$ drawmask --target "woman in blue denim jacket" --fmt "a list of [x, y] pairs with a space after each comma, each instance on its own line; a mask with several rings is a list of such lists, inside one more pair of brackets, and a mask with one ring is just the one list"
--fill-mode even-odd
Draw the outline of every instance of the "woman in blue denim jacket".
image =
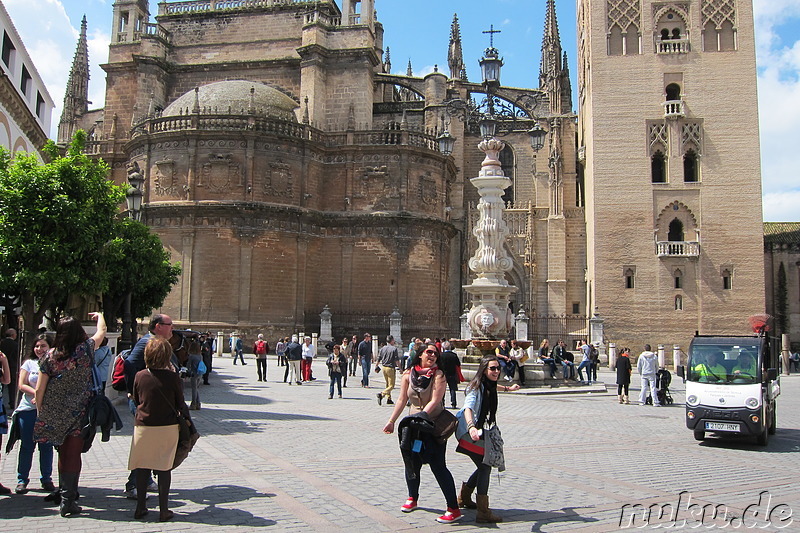
[[[458, 443], [456, 451], [464, 454], [471, 458], [477, 468], [467, 482], [463, 482], [458, 498], [459, 507], [477, 508], [476, 523], [491, 523], [502, 522], [502, 517], [496, 515], [489, 509], [488, 490], [491, 471], [491, 466], [482, 463], [485, 450], [483, 429], [491, 427], [495, 422], [497, 407], [497, 393], [500, 386], [505, 392], [518, 390], [520, 386], [516, 384], [510, 386], [498, 385], [501, 368], [498, 358], [494, 354], [482, 358], [474, 377], [466, 388], [467, 395], [464, 405], [457, 415], [459, 422], [456, 432]], [[472, 492], [477, 489], [475, 503], [471, 498]]]

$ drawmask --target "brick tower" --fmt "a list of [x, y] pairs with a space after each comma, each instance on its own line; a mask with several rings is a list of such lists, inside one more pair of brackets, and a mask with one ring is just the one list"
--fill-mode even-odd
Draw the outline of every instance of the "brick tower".
[[587, 304], [605, 320], [606, 338], [638, 349], [643, 342], [685, 345], [695, 330], [705, 333], [748, 333], [747, 316], [764, 311], [761, 196], [753, 13], [751, 0], [581, 0], [578, 5], [579, 91], [578, 147], [587, 189]]

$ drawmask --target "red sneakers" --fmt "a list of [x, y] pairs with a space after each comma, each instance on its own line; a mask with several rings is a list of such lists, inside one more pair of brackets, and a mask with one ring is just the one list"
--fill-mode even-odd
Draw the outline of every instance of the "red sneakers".
[[448, 508], [445, 514], [437, 518], [437, 522], [444, 523], [454, 523], [459, 520], [462, 516], [461, 510], [458, 507], [454, 508]]
[[404, 512], [410, 512], [414, 510], [418, 507], [417, 500], [413, 498], [408, 498], [406, 502], [401, 507], [401, 511]]

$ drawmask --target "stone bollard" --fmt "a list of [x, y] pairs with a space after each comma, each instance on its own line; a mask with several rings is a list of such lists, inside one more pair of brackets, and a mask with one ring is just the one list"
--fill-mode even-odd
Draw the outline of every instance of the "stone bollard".
[[616, 349], [616, 343], [609, 343], [609, 369], [613, 371], [616, 367], [617, 354]]
[[681, 365], [681, 353], [680, 346], [676, 344], [674, 345], [673, 346], [673, 369], [677, 372], [678, 367]]
[[658, 365], [660, 369], [665, 367], [665, 349], [663, 344], [659, 344], [657, 348]]

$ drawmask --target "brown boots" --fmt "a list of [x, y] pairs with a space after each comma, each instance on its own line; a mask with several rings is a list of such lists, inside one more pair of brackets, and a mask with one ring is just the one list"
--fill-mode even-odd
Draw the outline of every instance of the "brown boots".
[[493, 523], [502, 522], [503, 518], [494, 514], [489, 507], [488, 495], [484, 495], [476, 494], [477, 507], [476, 522], [479, 523]]
[[477, 509], [477, 507], [474, 501], [472, 501], [472, 493], [475, 489], [470, 487], [464, 482], [462, 482], [462, 486], [457, 498], [459, 508]]

